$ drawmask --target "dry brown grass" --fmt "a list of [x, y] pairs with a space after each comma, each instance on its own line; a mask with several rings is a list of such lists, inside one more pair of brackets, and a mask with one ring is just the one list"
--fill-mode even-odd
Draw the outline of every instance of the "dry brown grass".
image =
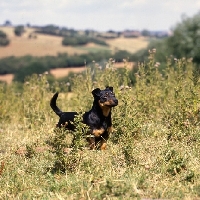
[[3, 81], [9, 84], [13, 82], [12, 81], [14, 77], [14, 75], [12, 74], [8, 74], [4, 75], [0, 75], [0, 81]]
[[84, 53], [85, 51], [71, 47], [68, 47], [62, 46], [62, 37], [54, 36], [47, 35], [37, 34], [37, 38], [33, 39], [35, 38], [30, 39], [28, 35], [34, 31], [34, 29], [28, 28], [24, 29], [27, 31], [20, 37], [18, 37], [14, 35], [14, 31], [13, 27], [0, 27], [0, 30], [6, 32], [11, 42], [9, 43], [11, 44], [6, 47], [4, 47], [0, 48], [0, 58], [11, 56], [21, 56], [28, 55], [37, 56], [56, 55], [59, 53], [67, 53], [70, 55], [72, 55], [76, 53], [79, 54]]
[[75, 67], [70, 67], [72, 68], [59, 68], [50, 70], [50, 73], [56, 78], [61, 78], [67, 76], [70, 72], [77, 73], [81, 72], [85, 70], [85, 67], [77, 67], [79, 68]]
[[144, 37], [134, 38], [127, 38], [122, 37], [114, 39], [105, 41], [110, 45], [111, 49], [115, 51], [116, 50], [124, 50], [128, 51], [132, 53], [134, 53], [139, 50], [143, 48], [145, 48], [147, 47], [149, 43], [148, 39]]
[[[0, 58], [6, 57], [9, 56], [21, 56], [28, 55], [37, 56], [56, 55], [59, 53], [68, 53], [69, 55], [78, 54], [84, 53], [87, 52], [87, 47], [89, 48], [99, 46], [97, 45], [92, 43], [85, 46], [86, 48], [84, 49], [71, 47], [71, 46], [68, 47], [62, 46], [62, 37], [39, 34], [36, 34], [37, 38], [33, 39], [35, 38], [30, 39], [28, 36], [36, 30], [32, 28], [25, 28], [25, 33], [20, 37], [15, 36], [13, 27], [0, 27], [0, 30], [4, 31], [8, 36], [11, 42], [9, 43], [11, 44], [6, 47], [1, 47], [0, 50]], [[111, 50], [126, 50], [132, 53], [133, 53], [140, 49], [145, 48], [147, 47], [148, 43], [149, 43], [147, 38], [143, 37], [135, 38], [127, 38], [121, 37], [119, 38], [110, 40], [106, 40], [106, 41], [110, 46]]]

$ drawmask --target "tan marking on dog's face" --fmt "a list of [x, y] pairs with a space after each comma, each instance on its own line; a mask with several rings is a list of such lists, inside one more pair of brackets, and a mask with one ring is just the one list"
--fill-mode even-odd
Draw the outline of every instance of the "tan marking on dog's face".
[[100, 129], [94, 129], [93, 132], [94, 136], [98, 137], [102, 135], [103, 134], [105, 130], [102, 128]]
[[99, 105], [101, 108], [104, 116], [107, 117], [109, 114], [111, 110], [110, 106], [109, 108], [108, 105], [111, 105], [106, 102], [102, 103], [99, 101]]
[[112, 126], [107, 128], [108, 133], [111, 133], [113, 131], [113, 127]]

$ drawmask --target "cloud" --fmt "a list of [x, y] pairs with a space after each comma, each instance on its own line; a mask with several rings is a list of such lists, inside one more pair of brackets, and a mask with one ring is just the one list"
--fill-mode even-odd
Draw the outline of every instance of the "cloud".
[[156, 30], [157, 29], [168, 29], [173, 25], [180, 21], [183, 13], [190, 16], [194, 15], [197, 12], [200, 5], [199, 0], [183, 0], [171, 0], [164, 1], [158, 0], [100, 0], [51, 0], [1, 0], [0, 3], [1, 10], [0, 15], [0, 19], [4, 21], [0, 22], [1, 24], [6, 20], [10, 20], [14, 24], [24, 24], [28, 23], [36, 25], [56, 24], [56, 25], [79, 29], [83, 29], [87, 28], [99, 30], [106, 30], [111, 29], [115, 30], [130, 29], [144, 29], [144, 28]]

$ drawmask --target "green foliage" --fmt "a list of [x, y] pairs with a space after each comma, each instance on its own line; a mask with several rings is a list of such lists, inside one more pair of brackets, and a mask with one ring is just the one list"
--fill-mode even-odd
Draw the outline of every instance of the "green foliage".
[[199, 57], [200, 49], [200, 26], [199, 22], [200, 18], [200, 12], [192, 17], [188, 18], [190, 17], [183, 18], [182, 23], [178, 24], [173, 31], [173, 34], [167, 41], [168, 44], [171, 49], [172, 54], [176, 57], [178, 58], [182, 57], [193, 58], [194, 60], [194, 62], [200, 63], [200, 55]]
[[[13, 57], [13, 56], [1, 59], [0, 60], [0, 74], [4, 74], [13, 73], [15, 74], [15, 80], [18, 81], [23, 82], [26, 76], [29, 76], [34, 73], [41, 74], [52, 69], [59, 67], [78, 67], [83, 66], [87, 64], [88, 65], [94, 61], [101, 63], [104, 65], [107, 59], [111, 58], [111, 57], [115, 58], [117, 62], [121, 62], [123, 61], [123, 57], [128, 59], [129, 55], [130, 55], [128, 52], [124, 51], [120, 51], [113, 55], [110, 52], [106, 51], [101, 51], [103, 52], [85, 54], [79, 55], [70, 56], [67, 54], [59, 54], [56, 56], [32, 57], [34, 56]], [[131, 78], [133, 83], [135, 82], [134, 78], [133, 77]]]
[[37, 33], [46, 34], [58, 36], [73, 36], [77, 35], [77, 31], [73, 29], [61, 28], [55, 25], [51, 24], [46, 26], [41, 27], [37, 27], [37, 30], [35, 32]]
[[68, 36], [64, 37], [64, 38], [62, 42], [62, 45], [69, 46], [67, 45], [73, 46], [84, 45], [91, 42], [101, 45], [107, 45], [106, 42], [103, 41], [93, 37], [80, 36], [76, 36], [70, 37], [71, 36]]
[[24, 27], [23, 25], [18, 25], [20, 26], [16, 26], [14, 30], [14, 32], [16, 36], [20, 36], [25, 32]]
[[33, 62], [31, 63], [27, 66], [23, 68], [20, 68], [15, 74], [14, 81], [24, 82], [25, 78], [32, 75], [33, 74], [41, 74], [48, 70], [43, 64], [42, 66], [42, 63], [37, 62]]
[[[200, 114], [199, 73], [195, 73], [196, 69], [191, 61], [184, 58], [175, 60], [169, 58], [165, 64], [166, 68], [160, 73], [161, 67], [157, 62], [155, 49], [149, 51], [148, 61], [138, 64], [138, 69], [135, 75], [135, 85], [130, 88], [129, 74], [125, 66], [120, 75], [114, 66], [114, 59], [109, 59], [102, 68], [95, 62], [88, 66], [83, 74], [73, 75], [72, 79], [73, 87], [72, 94], [67, 92], [67, 87], [60, 93], [57, 103], [63, 111], [76, 111], [80, 113], [75, 122], [78, 128], [74, 134], [62, 129], [55, 129], [58, 118], [50, 108], [49, 103], [54, 91], [60, 91], [61, 87], [57, 82], [48, 83], [46, 75], [32, 75], [23, 85], [23, 90], [19, 93], [16, 89], [16, 82], [11, 85], [0, 84], [0, 155], [0, 199], [7, 199], [90, 199], [142, 199], [146, 198], [157, 199], [198, 199], [200, 195], [200, 155], [199, 146], [200, 142], [199, 129]], [[80, 122], [82, 113], [90, 109], [93, 99], [91, 92], [95, 87], [103, 88], [108, 85], [114, 87], [114, 91], [119, 101], [119, 105], [112, 110], [113, 130], [108, 141], [108, 147], [106, 151], [88, 150], [84, 132], [88, 129]], [[25, 152], [18, 150], [25, 146]]]
[[6, 38], [7, 37], [6, 33], [0, 30], [0, 38]]
[[6, 33], [4, 33], [4, 32], [0, 30], [0, 46], [7, 46], [10, 42], [8, 38], [7, 37]]

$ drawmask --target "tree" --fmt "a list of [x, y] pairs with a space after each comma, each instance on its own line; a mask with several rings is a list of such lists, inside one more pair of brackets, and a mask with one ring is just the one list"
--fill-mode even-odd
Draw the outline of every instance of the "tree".
[[146, 37], [150, 36], [150, 31], [149, 31], [145, 29], [141, 31], [141, 35]]
[[6, 20], [4, 24], [6, 26], [11, 26], [13, 24], [8, 20]]
[[14, 30], [14, 32], [16, 36], [20, 36], [25, 32], [24, 27], [23, 25], [18, 25], [20, 26], [16, 26]]
[[176, 26], [173, 32], [173, 35], [168, 38], [166, 46], [167, 44], [171, 50], [171, 52], [174, 56], [178, 58], [183, 57], [189, 58], [192, 57], [194, 62], [196, 63], [200, 63], [200, 11], [199, 13], [194, 16], [195, 17], [187, 18], [189, 17], [184, 18], [182, 22]]
[[8, 38], [7, 37], [6, 33], [0, 30], [0, 46], [7, 46], [10, 42]]

